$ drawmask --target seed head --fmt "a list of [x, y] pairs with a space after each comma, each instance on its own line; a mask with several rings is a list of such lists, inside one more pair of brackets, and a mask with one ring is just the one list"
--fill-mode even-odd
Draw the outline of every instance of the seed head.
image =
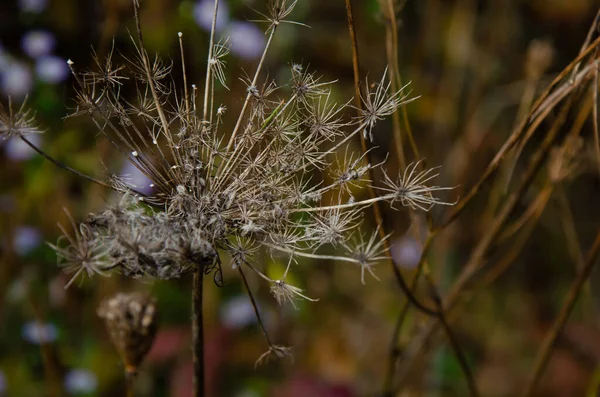
[[148, 296], [140, 293], [132, 293], [128, 294], [120, 293], [103, 302], [98, 310], [98, 315], [104, 320], [112, 340], [125, 366], [127, 372], [134, 374], [152, 346], [157, 327], [157, 314], [155, 301]]

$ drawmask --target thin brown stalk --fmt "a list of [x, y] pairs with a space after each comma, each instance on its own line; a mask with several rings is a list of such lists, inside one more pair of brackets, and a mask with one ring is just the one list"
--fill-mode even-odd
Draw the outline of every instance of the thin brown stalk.
[[593, 108], [593, 116], [594, 144], [595, 142], [594, 148], [596, 156], [596, 161], [598, 169], [599, 176], [600, 178], [600, 138], [598, 112], [598, 101], [599, 79], [599, 65], [596, 65], [594, 73], [593, 99], [594, 103]]
[[[585, 261], [584, 255], [579, 244], [579, 239], [572, 214], [567, 197], [562, 186], [557, 186], [557, 191], [556, 198], [558, 213], [565, 239], [566, 246], [574, 266], [575, 271], [578, 272], [582, 271]], [[594, 309], [592, 303], [592, 295], [590, 282], [589, 281], [585, 283], [583, 292], [586, 299], [586, 307], [587, 313], [593, 315]]]
[[[390, 78], [392, 82], [392, 89], [396, 90], [404, 85], [399, 68], [398, 43], [398, 25], [394, 8], [393, 0], [387, 0], [387, 10], [390, 21], [390, 27], [389, 32], [391, 35], [391, 53], [390, 51], [391, 59], [388, 58], [388, 62], [390, 70]], [[413, 135], [406, 108], [402, 106], [401, 110], [405, 133], [408, 139], [413, 154], [416, 159], [421, 159], [421, 157]], [[402, 139], [400, 128], [394, 128], [394, 140], [397, 153], [403, 153], [401, 158], [404, 162], [404, 157]], [[422, 167], [426, 167], [424, 161]]]
[[125, 372], [126, 388], [126, 397], [134, 397], [134, 385], [135, 375], [132, 373], [126, 370]]
[[[399, 87], [397, 81], [397, 67], [398, 63], [397, 48], [398, 43], [396, 14], [395, 16], [393, 0], [386, 0], [385, 9], [384, 11], [388, 19], [389, 23], [386, 23], [386, 51], [388, 67], [390, 74], [391, 88], [394, 93]], [[396, 154], [400, 168], [402, 169], [406, 167], [406, 162], [402, 140], [399, 113], [395, 111], [392, 116], [394, 143]]]
[[[525, 212], [526, 216], [522, 221], [518, 221], [519, 229], [514, 231], [511, 235], [519, 233], [515, 239], [515, 243], [506, 252], [502, 258], [488, 270], [483, 276], [477, 287], [477, 291], [483, 291], [499, 277], [503, 274], [519, 255], [527, 242], [547, 204], [554, 190], [554, 185], [549, 184], [539, 192], [537, 197], [533, 201], [530, 206]], [[509, 237], [505, 232], [499, 239], [505, 239]]]
[[562, 331], [576, 303], [582, 289], [592, 270], [597, 262], [598, 256], [600, 253], [600, 228], [596, 235], [596, 237], [587, 257], [584, 267], [572, 284], [557, 318], [553, 324], [542, 345], [536, 358], [534, 366], [531, 375], [522, 395], [524, 397], [528, 397], [532, 396], [542, 376], [547, 365], [556, 342]]
[[[530, 115], [521, 122], [517, 129], [513, 131], [507, 140], [486, 168], [483, 174], [475, 184], [469, 191], [452, 209], [449, 215], [445, 221], [434, 229], [435, 231], [445, 228], [451, 223], [460, 215], [467, 205], [477, 194], [482, 186], [496, 171], [504, 159], [506, 154], [522, 137], [528, 124], [530, 125], [529, 131], [533, 131], [545, 117], [560, 101], [554, 100], [549, 100], [552, 89], [568, 75], [582, 59], [589, 55], [600, 43], [600, 38], [598, 38], [561, 72], [546, 89], [532, 107]], [[561, 87], [563, 88], [559, 99], [564, 99], [578, 85], [568, 82]], [[579, 73], [579, 77], [587, 75]]]
[[426, 274], [426, 279], [428, 282], [432, 296], [438, 308], [440, 322], [448, 338], [451, 347], [458, 361], [466, 381], [471, 396], [479, 396], [479, 394], [474, 377], [471, 371], [465, 355], [461, 346], [446, 318], [442, 304], [442, 300], [437, 291], [433, 282], [428, 274]]
[[208, 105], [209, 99], [211, 73], [212, 69], [212, 62], [211, 64], [214, 42], [214, 36], [215, 34], [217, 17], [219, 0], [215, 0], [212, 20], [210, 40], [209, 45], [209, 49], [207, 63], [207, 68], [205, 82], [205, 92], [203, 106], [203, 120], [207, 120]]
[[[478, 394], [470, 371], [458, 343], [445, 319], [442, 306], [438, 304], [438, 311], [432, 310], [422, 305], [414, 295], [411, 289], [407, 284], [397, 266], [390, 260], [398, 284], [407, 297], [407, 300], [420, 310], [428, 314], [439, 318], [444, 325], [444, 329], [451, 343], [465, 374], [472, 395], [477, 396]], [[352, 47], [352, 57], [354, 76], [355, 99], [359, 112], [362, 107], [360, 100], [360, 82], [359, 59], [358, 45], [356, 39], [354, 20], [351, 2], [350, 0], [345, 0], [350, 38]], [[383, 225], [383, 221], [380, 207], [376, 201], [373, 206], [374, 217], [379, 227], [380, 236], [384, 242], [386, 250], [390, 248], [386, 238], [386, 234]], [[392, 348], [389, 361], [388, 376], [385, 383], [388, 389], [391, 382], [391, 376], [395, 363], [396, 349]], [[370, 157], [365, 136], [361, 133], [361, 145], [363, 153], [365, 153], [368, 162], [371, 163]], [[438, 296], [433, 280], [429, 279], [432, 291]], [[369, 186], [369, 195], [374, 198], [375, 194], [371, 186]], [[395, 333], [399, 331], [401, 324], [396, 328]], [[371, 168], [370, 171], [370, 179], [373, 179]]]
[[467, 263], [452, 288], [444, 305], [447, 308], [451, 308], [456, 301], [460, 292], [473, 276], [479, 269], [487, 252], [492, 244], [498, 237], [506, 221], [528, 189], [535, 176], [536, 176], [552, 146], [558, 137], [559, 132], [566, 120], [567, 115], [573, 101], [572, 97], [564, 107], [537, 150], [532, 156], [528, 168], [524, 173], [521, 181], [515, 190], [510, 194], [500, 212], [474, 249]]
[[[141, 28], [141, 22], [139, 14], [139, 3], [135, 0], [134, 1], [134, 17], [136, 24], [136, 31], [138, 36], [140, 57], [142, 61], [144, 71], [146, 75], [147, 83], [150, 89], [155, 106], [162, 126], [163, 132], [166, 137], [170, 137], [169, 123], [167, 121], [155, 84], [154, 78], [151, 72], [150, 60], [144, 45], [142, 29]], [[181, 167], [182, 163], [181, 157], [175, 150], [173, 145], [169, 145], [174, 159], [177, 165]]]
[[[345, 0], [349, 31], [352, 49], [352, 58], [354, 78], [355, 100], [357, 109], [362, 109], [360, 89], [359, 53], [351, 1]], [[432, 316], [437, 315], [436, 311], [427, 307], [420, 302], [411, 291], [409, 287], [397, 266], [390, 260], [391, 266], [398, 284], [400, 288], [404, 293], [412, 304], [421, 311]], [[389, 250], [389, 245], [383, 225], [383, 219], [379, 203], [376, 202], [372, 205], [375, 221], [379, 226], [379, 234], [384, 242], [385, 249]], [[360, 134], [362, 152], [365, 153], [365, 157], [367, 162], [372, 164], [365, 136]], [[368, 193], [371, 198], [377, 197], [372, 187], [368, 184]], [[373, 180], [373, 174], [372, 169], [369, 169], [369, 179]]]
[[187, 82], [187, 76], [185, 63], [185, 59], [183, 43], [182, 36], [184, 35], [180, 31], [178, 35], [179, 41], [180, 51], [182, 66], [182, 74], [183, 78], [184, 92], [186, 111], [186, 120], [189, 124], [190, 110], [191, 112], [190, 105], [189, 96]]
[[[46, 384], [46, 389], [48, 397], [55, 397], [62, 396], [64, 393], [58, 370], [53, 359], [52, 348], [47, 341], [42, 340], [40, 343], [40, 352], [42, 360], [43, 371]], [[40, 327], [43, 325], [43, 316], [37, 305], [35, 300], [32, 294], [28, 291], [27, 296], [35, 317], [36, 325]]]
[[246, 277], [241, 267], [242, 266], [238, 267], [238, 271], [244, 283], [247, 292], [254, 310], [257, 320], [269, 347], [273, 346], [273, 345], [264, 325], [262, 318], [258, 309], [258, 306], [252, 293], [251, 289], [249, 285]]
[[204, 364], [204, 344], [203, 321], [203, 277], [204, 273], [203, 269], [198, 269], [193, 273], [192, 294], [192, 340], [193, 362], [194, 373], [193, 394], [194, 397], [203, 397], [205, 393]]
[[[591, 25], [588, 31], [586, 38], [583, 43], [581, 48], [579, 54], [582, 54], [590, 42], [592, 38], [597, 30], [598, 26], [598, 21], [600, 21], [600, 8], [599, 8], [594, 18], [594, 22]], [[580, 66], [580, 62], [578, 62], [575, 66], [573, 70], [572, 77], [578, 72]]]
[[540, 209], [544, 209], [553, 190], [554, 185], [547, 185], [542, 189], [541, 189], [537, 196], [519, 218], [506, 227], [502, 233], [498, 238], [496, 245], [501, 245], [523, 229], [527, 223], [531, 221], [532, 218], [537, 218], [540, 214], [541, 216]]
[[[408, 314], [409, 302], [405, 301], [401, 309], [393, 330], [388, 353], [388, 360], [384, 384], [383, 395], [388, 396], [392, 395], [393, 381], [396, 365], [396, 363], [400, 355], [400, 348], [398, 345], [399, 336]], [[423, 272], [425, 263], [425, 256], [423, 253], [417, 265], [415, 274], [410, 287], [411, 291], [415, 291], [418, 282]], [[422, 252], [427, 252], [433, 240], [432, 234], [429, 234], [424, 244]]]
[[[493, 242], [497, 239], [504, 224], [519, 202], [542, 165], [543, 161], [557, 138], [560, 130], [564, 124], [567, 115], [573, 103], [574, 97], [570, 97], [566, 104], [564, 105], [545, 138], [531, 157], [528, 167], [523, 174], [522, 181], [508, 198], [486, 233], [479, 241], [463, 270], [444, 301], [444, 307], [447, 312], [453, 309], [461, 300], [461, 294], [464, 288], [480, 268], [487, 253]], [[419, 347], [414, 350], [415, 355], [423, 354], [426, 341], [438, 330], [438, 324], [431, 322], [427, 328], [414, 343]], [[579, 129], [573, 128], [571, 134], [579, 133]], [[398, 384], [403, 384], [403, 377]]]
[[[61, 163], [50, 156], [43, 151], [26, 138], [24, 136], [20, 136], [20, 139], [24, 142], [31, 148], [47, 160], [59, 168], [66, 170], [86, 180], [107, 188], [113, 189], [111, 186], [104, 182], [87, 175]], [[145, 196], [143, 194], [139, 193], [141, 196]]]

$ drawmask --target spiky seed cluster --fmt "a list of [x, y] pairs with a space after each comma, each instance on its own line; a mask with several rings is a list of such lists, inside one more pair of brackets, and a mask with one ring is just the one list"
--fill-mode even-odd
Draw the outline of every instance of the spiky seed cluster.
[[120, 293], [103, 302], [98, 310], [98, 315], [104, 320], [112, 341], [122, 359], [128, 373], [135, 374], [137, 368], [142, 362], [152, 345], [157, 328], [157, 316], [156, 305], [153, 299], [144, 294], [136, 293], [124, 294]]
[[38, 134], [42, 132], [36, 126], [34, 113], [26, 107], [25, 101], [15, 113], [11, 102], [10, 101], [7, 110], [0, 102], [0, 142], [12, 137], [23, 138], [32, 134]]
[[[432, 170], [417, 171], [419, 163], [411, 165], [397, 181], [386, 176], [383, 196], [360, 201], [349, 194], [370, 184], [366, 176], [369, 170], [382, 164], [365, 164], [364, 155], [351, 154], [348, 143], [362, 132], [372, 137], [377, 121], [391, 114], [409, 100], [404, 90], [390, 94], [385, 72], [379, 83], [368, 86], [362, 98], [365, 110], [357, 118], [344, 118], [349, 103], [336, 104], [330, 95], [332, 82], [322, 82], [312, 71], [293, 63], [290, 84], [278, 85], [263, 74], [261, 61], [252, 75], [243, 80], [247, 85], [246, 96], [232, 131], [222, 129], [226, 108], [215, 98], [225, 82], [226, 39], [215, 45], [212, 35], [202, 107], [196, 108], [197, 89], [194, 84], [188, 92], [185, 74], [183, 92], [179, 92], [173, 81], [170, 64], [150, 57], [143, 46], [141, 30], [134, 42], [136, 55], [121, 65], [114, 65], [112, 54], [104, 61], [97, 61], [98, 69], [78, 74], [73, 63], [69, 63], [78, 84], [78, 105], [73, 113], [90, 117], [110, 143], [151, 180], [154, 194], [142, 195], [122, 181], [112, 186], [124, 196], [121, 204], [91, 217], [82, 227], [82, 237], [68, 240], [71, 248], [57, 248], [57, 252], [76, 274], [113, 268], [132, 276], [179, 277], [191, 269], [212, 270], [220, 278], [220, 265], [228, 256], [232, 267], [247, 267], [269, 283], [273, 294], [280, 304], [299, 297], [309, 299], [300, 289], [284, 282], [290, 266], [301, 258], [338, 260], [360, 266], [363, 283], [365, 270], [372, 274], [375, 262], [386, 256], [383, 242], [374, 234], [365, 239], [358, 230], [364, 208], [380, 200], [426, 210], [435, 204], [448, 204], [434, 197], [431, 193], [448, 188], [427, 187], [426, 183], [435, 176]], [[295, 1], [272, 0], [265, 18], [268, 38], [262, 59], [266, 56], [278, 27], [292, 11]], [[265, 276], [254, 254], [261, 250], [287, 259], [288, 265], [284, 276], [276, 280]], [[347, 254], [338, 256], [323, 255], [319, 249], [325, 244], [345, 249]], [[137, 101], [130, 102], [120, 95], [129, 86], [138, 93]], [[315, 175], [335, 175], [330, 185]], [[335, 158], [340, 151], [346, 151], [343, 161]]]

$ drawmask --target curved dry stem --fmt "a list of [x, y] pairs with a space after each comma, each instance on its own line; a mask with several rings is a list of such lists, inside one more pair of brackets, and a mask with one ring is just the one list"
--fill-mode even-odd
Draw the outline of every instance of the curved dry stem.
[[589, 277], [593, 268], [596, 264], [600, 251], [600, 228], [596, 235], [596, 237], [587, 257], [585, 265], [580, 273], [573, 282], [557, 318], [551, 328], [544, 341], [538, 353], [531, 375], [522, 395], [524, 397], [528, 397], [532, 396], [542, 376], [547, 365], [556, 342], [562, 331], [570, 315], [586, 281]]

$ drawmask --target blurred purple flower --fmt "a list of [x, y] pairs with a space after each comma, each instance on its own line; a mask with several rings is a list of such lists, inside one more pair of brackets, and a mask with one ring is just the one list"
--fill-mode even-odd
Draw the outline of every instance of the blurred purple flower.
[[[212, 27], [212, 23], [214, 8], [214, 0], [199, 0], [194, 6], [194, 18], [198, 26], [206, 31], [210, 31]], [[229, 20], [229, 12], [227, 4], [221, 0], [219, 6], [217, 16], [216, 30], [220, 31], [224, 29]]]
[[54, 84], [64, 81], [68, 76], [70, 72], [66, 61], [58, 56], [50, 55], [40, 58], [36, 63], [36, 73], [39, 79], [44, 82]]
[[33, 227], [29, 226], [23, 226], [16, 228], [15, 233], [13, 237], [13, 248], [16, 253], [20, 256], [26, 255], [32, 251], [41, 244], [42, 236], [40, 231]]
[[247, 22], [233, 22], [228, 25], [227, 34], [230, 38], [231, 48], [232, 53], [244, 59], [254, 59], [260, 57], [262, 54], [266, 41], [264, 33], [254, 24]]
[[55, 37], [49, 32], [41, 30], [34, 30], [26, 33], [22, 38], [21, 42], [22, 50], [30, 57], [35, 59], [50, 54], [54, 50], [56, 43]]
[[390, 251], [393, 262], [397, 265], [409, 269], [413, 269], [418, 265], [422, 252], [422, 246], [417, 240], [411, 237], [406, 236], [398, 239], [392, 245]]
[[21, 11], [27, 12], [40, 13], [45, 10], [48, 4], [48, 0], [19, 0], [18, 4]]
[[[3, 145], [7, 158], [16, 161], [21, 161], [26, 160], [36, 155], [35, 151], [19, 138], [12, 137], [5, 141]], [[35, 145], [39, 147], [42, 138], [38, 135], [28, 135], [27, 139]]]
[[58, 331], [55, 325], [51, 323], [43, 324], [34, 321], [28, 323], [23, 326], [22, 331], [22, 335], [23, 339], [33, 344], [37, 344], [48, 343], [54, 342], [58, 337]]
[[221, 321], [224, 326], [231, 329], [240, 329], [256, 322], [256, 318], [254, 310], [251, 303], [247, 297], [243, 295], [239, 295], [227, 301], [223, 306], [221, 310]]
[[30, 68], [25, 64], [18, 62], [10, 62], [2, 72], [0, 82], [0, 86], [3, 92], [17, 100], [24, 98], [31, 90], [33, 85], [33, 77]]
[[65, 376], [64, 381], [65, 388], [68, 393], [75, 394], [81, 393], [83, 394], [87, 394], [95, 392], [97, 390], [98, 382], [96, 375], [92, 372], [88, 370], [84, 369], [73, 369], [68, 372]]
[[123, 167], [121, 171], [120, 177], [127, 182], [130, 186], [134, 188], [141, 193], [149, 195], [153, 192], [152, 180], [141, 171], [131, 162], [127, 161]]

